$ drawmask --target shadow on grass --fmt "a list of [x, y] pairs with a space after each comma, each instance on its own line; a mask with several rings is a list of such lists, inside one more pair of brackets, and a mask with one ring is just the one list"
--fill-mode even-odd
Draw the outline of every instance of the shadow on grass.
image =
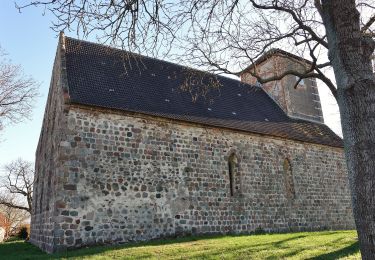
[[293, 237], [282, 240], [275, 242], [272, 243], [274, 246], [275, 247], [281, 248], [286, 246], [284, 244], [291, 241], [301, 239], [307, 237], [307, 235], [299, 235], [294, 237]]
[[[146, 242], [129, 242], [128, 244], [114, 245], [99, 245], [88, 247], [81, 248], [77, 250], [68, 250], [65, 252], [61, 252], [56, 254], [50, 255], [51, 259], [59, 259], [62, 257], [66, 258], [70, 258], [86, 256], [105, 253], [107, 251], [112, 251], [137, 248], [144, 247], [161, 246], [170, 245], [174, 244], [174, 245], [191, 242], [203, 240], [220, 239], [231, 237], [240, 237], [246, 235], [206, 235], [204, 236], [192, 236], [173, 238], [167, 238], [163, 239], [161, 238], [153, 240]], [[151, 253], [141, 253], [143, 254], [137, 255], [137, 259], [146, 259], [155, 256]]]
[[359, 245], [358, 241], [353, 243], [352, 244], [345, 247], [336, 251], [324, 254], [311, 258], [309, 259], [314, 260], [329, 260], [338, 259], [344, 257], [351, 256], [349, 255], [355, 254], [359, 252]]
[[[165, 258], [177, 257], [180, 259], [187, 259], [188, 254], [190, 259], [230, 259], [228, 258], [244, 259], [257, 252], [264, 252], [264, 258], [269, 259], [277, 259], [277, 256], [286, 258], [294, 256], [305, 250], [302, 248], [294, 248], [290, 242], [308, 237], [308, 234], [289, 233], [287, 237], [281, 237], [276, 240], [266, 238], [259, 241], [257, 240], [264, 235], [257, 235], [252, 238], [255, 243], [248, 243], [245, 241], [240, 241], [230, 242], [233, 240], [224, 241], [224, 244], [218, 243], [218, 246], [213, 246], [209, 240], [219, 240], [231, 238], [247, 237], [250, 235], [216, 235], [193, 237], [187, 237], [163, 239], [155, 240], [147, 242], [132, 243], [120, 245], [108, 245], [87, 247], [76, 250], [63, 252], [51, 255], [46, 254], [36, 247], [28, 243], [21, 241], [0, 244], [0, 258], [6, 254], [7, 260], [20, 259], [36, 259], [40, 260], [47, 259], [65, 259], [90, 257], [97, 255], [108, 258], [146, 259], [163, 257], [159, 253], [163, 254]], [[359, 252], [358, 242], [336, 251], [317, 256], [310, 259], [335, 259], [353, 254]], [[162, 249], [153, 249], [150, 247], [173, 245], [179, 245], [180, 243], [181, 247], [175, 247], [170, 250]], [[193, 241], [207, 240], [207, 247], [202, 241], [195, 249]], [[131, 249], [141, 248], [142, 246], [144, 249], [133, 251]], [[189, 243], [185, 248], [184, 243]], [[340, 241], [333, 240], [333, 243]], [[278, 253], [272, 251], [274, 250], [278, 251]]]
[[[136, 242], [124, 245], [113, 245], [95, 246], [87, 248], [82, 248], [77, 251], [69, 251], [52, 255], [51, 258], [60, 258], [62, 257], [67, 258], [81, 257], [104, 253], [111, 250], [114, 254], [117, 250], [131, 249], [143, 247], [161, 246], [174, 244], [174, 245], [203, 240], [213, 240], [233, 238], [247, 237], [252, 235], [240, 235], [210, 235], [195, 237], [182, 237], [173, 239], [157, 240], [146, 242]], [[209, 258], [211, 259], [216, 257], [223, 258], [224, 255], [240, 255], [246, 253], [244, 252], [251, 253], [262, 251], [267, 251], [279, 248], [289, 248], [285, 244], [291, 241], [304, 238], [308, 235], [290, 234], [294, 236], [277, 241], [265, 242], [248, 245], [236, 245], [231, 248], [225, 247], [218, 247], [206, 248], [200, 251], [194, 252], [189, 257], [201, 259]], [[155, 257], [154, 253], [142, 252], [136, 255], [136, 259], [146, 259]], [[291, 256], [297, 254], [303, 250], [299, 250], [289, 253]], [[270, 234], [264, 234], [260, 235], [255, 235], [257, 237]], [[185, 259], [182, 255], [180, 259]]]
[[[68, 258], [80, 257], [93, 255], [98, 254], [102, 254], [108, 251], [112, 251], [114, 252], [118, 250], [131, 249], [143, 247], [161, 246], [165, 245], [178, 244], [192, 242], [201, 240], [212, 239], [218, 239], [226, 237], [222, 235], [208, 235], [206, 236], [192, 237], [166, 238], [165, 239], [161, 238], [153, 240], [146, 242], [129, 242], [126, 244], [113, 245], [109, 244], [98, 245], [87, 247], [77, 249], [69, 250], [51, 255], [50, 256], [51, 259], [60, 259], [61, 257]], [[137, 255], [137, 259], [145, 259], [150, 258], [154, 255], [150, 253], [142, 253]]]

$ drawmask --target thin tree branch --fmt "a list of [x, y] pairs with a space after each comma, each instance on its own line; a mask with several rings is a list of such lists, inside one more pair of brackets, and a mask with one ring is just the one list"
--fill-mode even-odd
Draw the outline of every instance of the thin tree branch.
[[371, 16], [367, 23], [362, 27], [360, 31], [363, 33], [365, 33], [375, 21], [375, 15], [374, 15], [372, 16]]

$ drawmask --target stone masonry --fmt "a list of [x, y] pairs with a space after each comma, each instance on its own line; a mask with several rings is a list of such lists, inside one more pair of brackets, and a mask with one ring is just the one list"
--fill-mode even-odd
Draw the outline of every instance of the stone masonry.
[[96, 244], [114, 244], [186, 235], [249, 233], [259, 228], [272, 232], [354, 228], [348, 182], [343, 149], [334, 147], [227, 129], [207, 126], [141, 114], [86, 106], [66, 102], [64, 61], [60, 48], [56, 57], [46, 111], [36, 156], [36, 171], [34, 193], [34, 205], [31, 223], [31, 242], [49, 253]]
[[[121, 243], [177, 235], [202, 234], [249, 233], [259, 227], [267, 231], [294, 231], [328, 229], [346, 229], [354, 227], [351, 210], [348, 183], [342, 149], [285, 140], [174, 122], [163, 119], [120, 114], [72, 106], [65, 116], [68, 124], [66, 139], [61, 141], [57, 147], [60, 164], [49, 181], [39, 173], [36, 185], [43, 185], [48, 195], [43, 197], [42, 191], [37, 191], [35, 211], [41, 213], [33, 216], [33, 222], [44, 224], [33, 225], [32, 242], [43, 241], [43, 248], [50, 252], [66, 248], [102, 243]], [[236, 167], [238, 191], [231, 197], [229, 193], [228, 157], [233, 153], [239, 158]], [[291, 162], [295, 195], [292, 199], [287, 197], [287, 186], [283, 163], [287, 157]], [[47, 166], [43, 173], [48, 173], [53, 170]], [[41, 234], [38, 240], [37, 233]]]

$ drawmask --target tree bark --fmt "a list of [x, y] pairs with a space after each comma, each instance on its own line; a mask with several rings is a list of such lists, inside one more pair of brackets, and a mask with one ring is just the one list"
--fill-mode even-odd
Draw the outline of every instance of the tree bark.
[[360, 29], [359, 13], [356, 8], [354, 0], [322, 0], [322, 15], [327, 34], [329, 49], [329, 58], [333, 67], [337, 84], [338, 92], [337, 98], [340, 112], [344, 139], [344, 143], [350, 183], [354, 217], [357, 229], [362, 259], [375, 259], [375, 79], [371, 64], [371, 55], [374, 50], [374, 41], [363, 35]]

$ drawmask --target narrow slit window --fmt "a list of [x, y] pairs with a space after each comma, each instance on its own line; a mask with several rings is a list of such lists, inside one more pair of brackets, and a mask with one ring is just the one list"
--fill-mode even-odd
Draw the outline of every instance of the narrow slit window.
[[228, 165], [229, 179], [230, 196], [234, 196], [238, 189], [238, 186], [236, 186], [236, 168], [238, 160], [235, 154], [233, 154], [229, 157], [228, 161]]
[[295, 192], [293, 174], [292, 167], [289, 159], [285, 159], [284, 162], [283, 166], [285, 183], [286, 195], [288, 199], [294, 199], [295, 197]]

